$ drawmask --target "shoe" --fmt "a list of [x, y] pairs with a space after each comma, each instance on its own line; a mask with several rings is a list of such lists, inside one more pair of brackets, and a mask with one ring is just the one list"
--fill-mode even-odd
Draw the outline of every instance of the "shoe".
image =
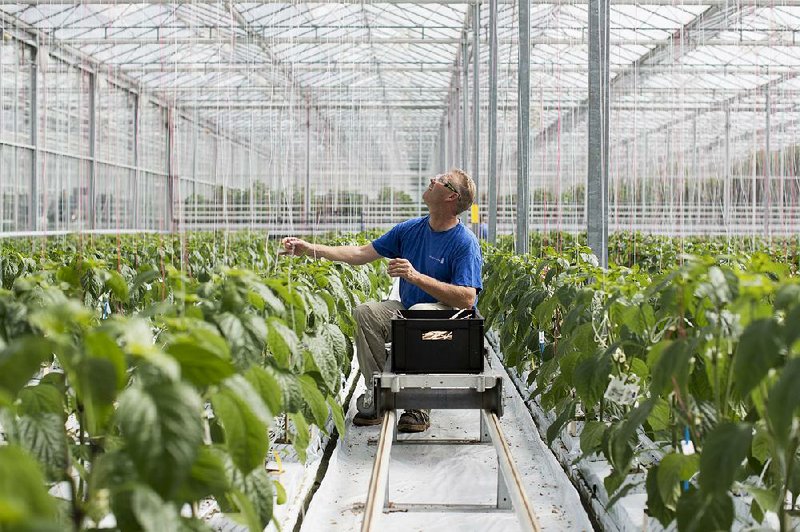
[[365, 414], [361, 412], [357, 412], [353, 419], [353, 425], [359, 427], [380, 425], [384, 419], [381, 417], [379, 417], [375, 414]]
[[397, 427], [398, 432], [405, 433], [416, 433], [426, 431], [430, 426], [430, 421], [429, 414], [423, 410], [406, 410], [400, 417]]

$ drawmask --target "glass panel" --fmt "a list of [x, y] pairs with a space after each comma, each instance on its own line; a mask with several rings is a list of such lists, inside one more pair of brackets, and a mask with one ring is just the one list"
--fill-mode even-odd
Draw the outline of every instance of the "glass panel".
[[134, 172], [128, 169], [104, 164], [98, 164], [95, 195], [95, 228], [100, 229], [107, 229], [114, 230], [129, 229], [133, 227]]
[[89, 227], [88, 208], [88, 202], [89, 162], [69, 157], [43, 152], [40, 156], [44, 173], [39, 178], [39, 208], [46, 222], [42, 228], [50, 231], [73, 230], [85, 229]]
[[0, 140], [26, 144], [31, 144], [31, 96], [32, 80], [31, 71], [32, 53], [31, 48], [12, 39], [0, 39]]
[[45, 74], [40, 77], [39, 103], [40, 145], [44, 148], [71, 155], [77, 154], [88, 157], [91, 153], [89, 129], [90, 121], [90, 106], [91, 74], [50, 56], [47, 61]]
[[29, 229], [28, 217], [30, 197], [30, 190], [31, 168], [33, 155], [32, 150], [0, 145], [0, 232], [23, 231]]
[[136, 95], [111, 83], [101, 76], [97, 82], [97, 141], [96, 155], [99, 161], [119, 163], [133, 166], [135, 162], [135, 150], [134, 127]]

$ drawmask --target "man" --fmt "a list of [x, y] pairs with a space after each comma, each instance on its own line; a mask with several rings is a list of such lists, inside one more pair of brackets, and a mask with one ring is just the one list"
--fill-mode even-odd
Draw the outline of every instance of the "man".
[[[359, 411], [352, 421], [357, 426], [376, 425], [382, 423], [372, 404], [372, 374], [381, 372], [386, 361], [385, 346], [391, 331], [391, 319], [396, 310], [468, 308], [474, 307], [478, 292], [482, 289], [481, 276], [482, 259], [478, 239], [459, 221], [458, 216], [472, 205], [475, 195], [475, 183], [463, 170], [453, 169], [432, 179], [422, 198], [429, 210], [429, 215], [400, 223], [372, 243], [362, 246], [327, 246], [309, 243], [298, 238], [288, 237], [282, 240], [285, 253], [346, 262], [353, 265], [361, 265], [384, 257], [389, 258], [388, 272], [391, 276], [400, 278], [399, 288], [401, 301], [369, 302], [358, 306], [353, 312], [356, 323], [356, 350], [361, 372], [367, 386], [367, 393], [358, 400]], [[431, 425], [427, 411], [412, 410], [403, 412], [398, 422], [398, 432], [422, 432]]]

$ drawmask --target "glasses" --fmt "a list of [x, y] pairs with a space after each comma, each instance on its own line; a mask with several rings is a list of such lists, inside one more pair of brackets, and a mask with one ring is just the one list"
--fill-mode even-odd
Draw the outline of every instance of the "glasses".
[[445, 179], [445, 174], [441, 174], [434, 177], [434, 181], [438, 182], [445, 187], [460, 197], [460, 192], [453, 186], [454, 185]]

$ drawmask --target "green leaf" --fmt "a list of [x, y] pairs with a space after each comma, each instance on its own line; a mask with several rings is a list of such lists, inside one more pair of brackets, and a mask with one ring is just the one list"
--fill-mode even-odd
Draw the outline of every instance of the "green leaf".
[[679, 530], [689, 532], [702, 532], [724, 530], [730, 530], [732, 526], [734, 517], [734, 508], [732, 498], [726, 493], [721, 494], [717, 493], [707, 495], [703, 492], [691, 487], [689, 491], [681, 496], [677, 506], [677, 521]]
[[587, 421], [584, 426], [580, 436], [580, 444], [581, 450], [584, 455], [590, 454], [596, 451], [600, 448], [604, 433], [607, 427], [605, 423], [597, 421]]
[[296, 451], [301, 462], [305, 462], [306, 458], [306, 451], [310, 441], [310, 432], [309, 427], [303, 415], [298, 413], [292, 413], [288, 415], [294, 427], [292, 442], [295, 450]]
[[250, 407], [240, 396], [229, 389], [223, 389], [212, 396], [211, 400], [215, 413], [219, 418], [225, 432], [225, 444], [235, 465], [244, 473], [248, 473], [264, 462], [269, 445], [269, 441], [266, 424], [256, 415]]
[[244, 369], [259, 361], [254, 356], [253, 350], [248, 343], [248, 338], [241, 320], [235, 315], [230, 312], [224, 312], [213, 316], [213, 320], [217, 325], [220, 331], [230, 346], [233, 361], [239, 369]]
[[111, 270], [107, 272], [108, 274], [105, 283], [105, 288], [111, 292], [117, 300], [125, 302], [129, 300], [129, 293], [127, 281], [116, 271]]
[[784, 349], [780, 334], [780, 325], [772, 318], [753, 321], [741, 335], [734, 357], [734, 385], [741, 396], [745, 397], [747, 393], [759, 384], [771, 368], [775, 367], [779, 360]]
[[21, 416], [32, 416], [49, 413], [56, 414], [63, 419], [65, 418], [64, 399], [64, 394], [57, 387], [50, 384], [40, 384], [35, 386], [29, 386], [22, 389], [19, 393], [18, 397], [20, 401], [18, 412]]
[[582, 401], [589, 406], [595, 405], [603, 395], [608, 385], [608, 377], [611, 372], [611, 357], [606, 354], [600, 354], [591, 357], [581, 362], [575, 369], [573, 376], [573, 381], [575, 389]]
[[49, 524], [54, 524], [56, 517], [56, 506], [55, 501], [47, 492], [45, 485], [45, 479], [35, 460], [19, 447], [13, 444], [0, 446], [0, 528], [9, 530], [23, 529], [29, 526], [34, 529], [34, 525], [41, 525], [43, 529]]
[[0, 389], [4, 389], [14, 397], [23, 388], [39, 369], [42, 363], [50, 359], [55, 349], [55, 344], [46, 338], [34, 336], [24, 336], [10, 342], [7, 347], [0, 352]]
[[103, 332], [92, 331], [85, 336], [85, 346], [88, 357], [80, 360], [75, 369], [74, 383], [78, 397], [86, 409], [86, 419], [88, 431], [94, 435], [98, 435], [105, 432], [106, 425], [113, 413], [114, 402], [119, 391], [124, 387], [126, 379], [126, 366], [123, 352], [109, 336]]
[[348, 341], [342, 331], [337, 325], [327, 323], [320, 326], [320, 332], [325, 339], [336, 358], [339, 367], [343, 367], [349, 357]]
[[800, 379], [800, 359], [795, 358], [787, 362], [782, 371], [778, 380], [769, 392], [767, 406], [767, 417], [770, 428], [777, 443], [785, 448], [788, 444], [791, 435], [794, 430], [792, 426], [795, 412], [800, 404], [800, 387], [798, 383]]
[[158, 270], [153, 269], [149, 269], [137, 274], [133, 281], [132, 280], [130, 291], [136, 291], [143, 285], [154, 281], [159, 278], [160, 274]]
[[283, 284], [283, 281], [276, 279], [271, 279], [266, 281], [267, 286], [277, 293], [286, 305], [288, 309], [288, 314], [286, 318], [286, 322], [294, 331], [298, 337], [302, 336], [307, 324], [307, 318], [305, 305], [302, 296], [295, 290], [291, 289]]
[[341, 405], [338, 403], [336, 398], [330, 395], [326, 399], [331, 411], [332, 416], [335, 424], [336, 429], [341, 438], [345, 433], [345, 423], [343, 410]]
[[670, 510], [664, 503], [658, 479], [659, 474], [660, 464], [658, 464], [650, 467], [647, 473], [646, 483], [647, 499], [647, 514], [652, 517], [656, 518], [665, 529], [672, 522], [675, 516], [674, 511]]
[[140, 476], [165, 499], [171, 499], [189, 473], [203, 439], [203, 429], [201, 421], [202, 405], [199, 395], [190, 385], [178, 382], [165, 382], [141, 386], [132, 386], [121, 395], [116, 414], [127, 450]]
[[49, 413], [41, 413], [33, 416], [23, 416], [17, 422], [17, 431], [18, 443], [27, 450], [39, 461], [49, 480], [54, 481], [62, 480], [66, 478], [69, 459], [63, 416], [59, 414]]
[[174, 504], [165, 502], [156, 492], [146, 486], [136, 485], [133, 489], [132, 496], [132, 509], [135, 516], [143, 531], [148, 532], [161, 532], [165, 530], [173, 530], [177, 531], [181, 529], [180, 516], [178, 510]]
[[275, 380], [278, 384], [281, 391], [282, 401], [282, 410], [288, 413], [293, 413], [300, 412], [304, 405], [304, 401], [301, 387], [295, 375], [289, 372], [277, 369], [268, 366], [266, 370]]
[[287, 498], [287, 494], [285, 489], [279, 481], [275, 480], [273, 482], [276, 493], [276, 503], [279, 505], [285, 504]]
[[282, 412], [282, 392], [278, 381], [273, 374], [262, 368], [257, 366], [253, 366], [245, 372], [244, 376], [257, 392], [268, 408], [271, 413], [276, 414]]
[[303, 392], [303, 396], [311, 411], [316, 425], [324, 430], [328, 415], [328, 408], [325, 398], [318, 388], [316, 383], [312, 377], [308, 375], [303, 375], [299, 377], [300, 386]]
[[670, 453], [663, 457], [658, 468], [657, 479], [659, 491], [663, 502], [668, 509], [675, 510], [677, 501], [680, 495], [681, 486], [681, 482], [690, 480], [697, 471], [699, 464], [699, 456], [695, 454], [693, 455], [685, 455], [677, 453]]
[[231, 360], [230, 353], [224, 341], [219, 335], [200, 329], [195, 329], [190, 334], [182, 333], [171, 337], [169, 343], [165, 349], [167, 353], [177, 360], [181, 367], [181, 373], [182, 377], [200, 388], [220, 383], [236, 371]]
[[651, 398], [632, 410], [624, 420], [618, 425], [614, 426], [608, 431], [609, 435], [607, 457], [614, 468], [619, 471], [624, 472], [628, 471], [633, 455], [633, 451], [630, 443], [634, 438], [639, 428], [645, 422], [651, 411], [654, 403]]
[[706, 436], [700, 460], [700, 468], [699, 483], [703, 492], [719, 494], [725, 494], [729, 490], [738, 471], [749, 452], [752, 438], [752, 425], [745, 423], [737, 423], [723, 422], [718, 425]]
[[180, 500], [189, 501], [196, 501], [211, 496], [220, 499], [230, 488], [224, 465], [224, 459], [220, 456], [223, 451], [206, 446], [200, 446], [196, 459], [192, 466], [186, 482], [180, 492]]
[[670, 407], [667, 401], [659, 397], [654, 404], [653, 409], [648, 417], [647, 422], [654, 431], [658, 432], [666, 430], [670, 424]]
[[294, 354], [298, 352], [299, 339], [295, 332], [290, 328], [279, 318], [271, 317], [267, 320], [268, 329], [267, 344], [270, 351], [282, 367], [287, 368], [291, 367], [293, 363]]
[[234, 472], [232, 482], [233, 486], [244, 493], [253, 506], [258, 519], [259, 527], [251, 532], [258, 532], [264, 529], [272, 519], [273, 513], [273, 482], [264, 468], [255, 470], [247, 475], [244, 475], [239, 472]]
[[303, 343], [306, 352], [310, 354], [314, 364], [314, 368], [319, 372], [329, 392], [333, 394], [338, 393], [341, 383], [341, 372], [337, 363], [336, 357], [326, 341], [323, 337], [315, 335], [308, 335], [304, 337]]
[[779, 507], [778, 502], [778, 494], [773, 490], [757, 487], [745, 484], [741, 486], [746, 492], [750, 494], [760, 507], [763, 513], [768, 512], [768, 511], [777, 513]]
[[652, 369], [651, 394], [656, 395], [665, 395], [672, 391], [677, 386], [680, 391], [686, 390], [689, 374], [689, 361], [692, 355], [692, 347], [688, 341], [682, 339], [673, 341], [662, 341], [652, 347], [648, 354], [648, 364]]
[[546, 433], [548, 444], [551, 444], [559, 436], [564, 425], [574, 418], [576, 406], [577, 402], [573, 399], [567, 399], [559, 406], [559, 414], [552, 424], [548, 428]]

